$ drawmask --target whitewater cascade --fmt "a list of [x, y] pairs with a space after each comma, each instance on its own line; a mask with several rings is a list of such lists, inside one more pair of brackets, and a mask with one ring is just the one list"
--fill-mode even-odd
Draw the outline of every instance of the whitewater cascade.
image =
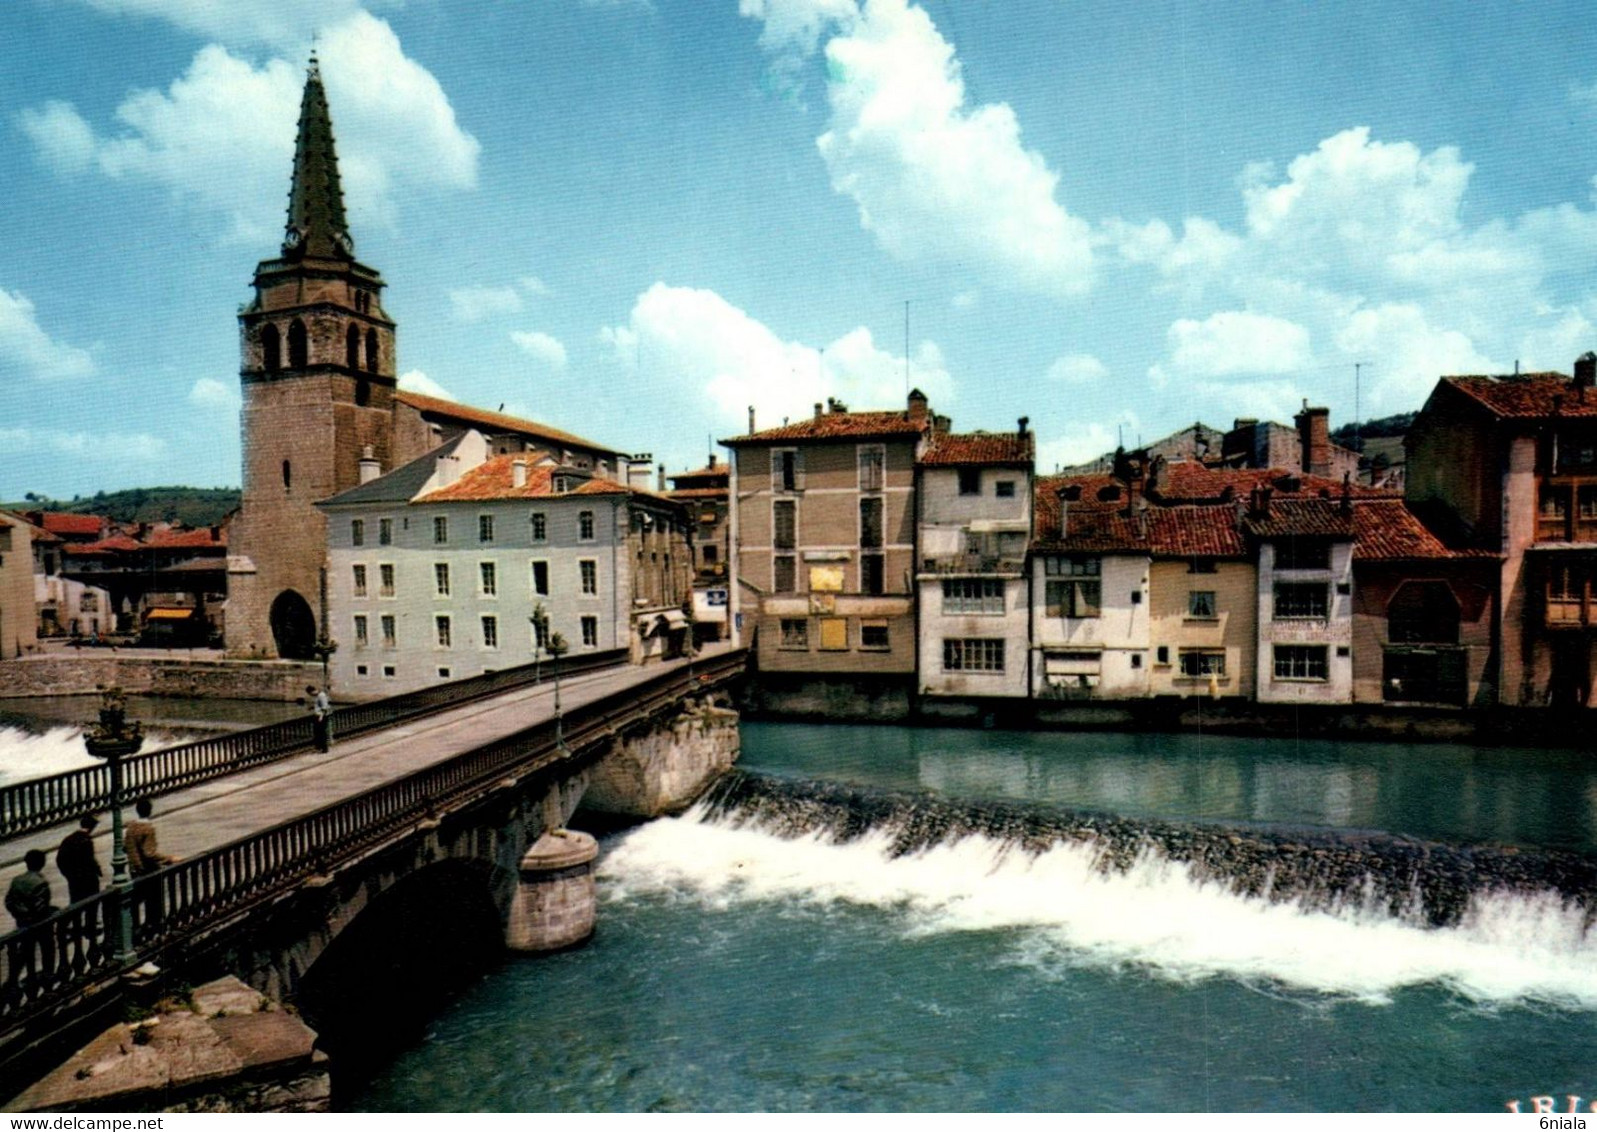
[[688, 814], [639, 827], [613, 845], [600, 869], [608, 900], [688, 892], [713, 904], [761, 900], [875, 907], [897, 914], [907, 932], [1014, 930], [1016, 960], [1048, 969], [1134, 963], [1173, 979], [1226, 975], [1378, 1000], [1399, 987], [1436, 981], [1483, 1002], [1533, 998], [1584, 1009], [1597, 1008], [1597, 861], [1579, 854], [1489, 846], [1446, 846], [1388, 834], [1133, 819], [1008, 802], [962, 802], [925, 794], [876, 791], [733, 771]]

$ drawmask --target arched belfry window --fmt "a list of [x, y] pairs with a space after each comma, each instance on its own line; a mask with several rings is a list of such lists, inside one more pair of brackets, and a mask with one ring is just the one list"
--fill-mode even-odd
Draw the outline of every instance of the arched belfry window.
[[377, 372], [379, 368], [379, 344], [377, 332], [373, 329], [368, 329], [366, 336], [366, 355], [367, 369], [372, 372]]
[[295, 319], [290, 325], [287, 336], [289, 361], [290, 368], [299, 369], [305, 368], [308, 364], [308, 345], [306, 328], [301, 320]]
[[263, 356], [263, 368], [268, 372], [277, 372], [281, 367], [281, 344], [279, 331], [274, 324], [269, 323], [264, 326], [261, 332], [260, 338]]
[[357, 369], [359, 365], [359, 355], [360, 337], [358, 327], [352, 322], [348, 328], [346, 338], [346, 366], [350, 369]]

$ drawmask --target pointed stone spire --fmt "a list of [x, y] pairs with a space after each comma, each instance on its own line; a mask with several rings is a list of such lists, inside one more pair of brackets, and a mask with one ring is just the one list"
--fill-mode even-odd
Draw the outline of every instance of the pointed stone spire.
[[316, 55], [311, 55], [301, 105], [283, 255], [286, 259], [317, 258], [352, 260], [354, 244], [348, 233], [328, 105]]

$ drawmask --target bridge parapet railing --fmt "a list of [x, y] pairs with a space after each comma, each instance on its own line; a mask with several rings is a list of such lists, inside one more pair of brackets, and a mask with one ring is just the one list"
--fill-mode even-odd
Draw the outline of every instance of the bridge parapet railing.
[[[692, 676], [685, 668], [667, 672], [617, 695], [565, 714], [563, 751], [557, 743], [554, 721], [547, 720], [402, 778], [173, 865], [139, 881], [131, 893], [135, 964], [163, 953], [317, 874], [328, 873], [504, 778], [507, 771], [522, 775], [540, 772], [595, 745], [627, 723], [705, 684], [728, 677], [743, 667], [741, 651], [697, 665]], [[112, 889], [75, 904], [40, 923], [0, 937], [0, 1031], [7, 1031], [119, 972], [113, 944], [122, 894]]]
[[[124, 759], [124, 802], [155, 796], [310, 750], [315, 745], [311, 718], [306, 716], [231, 734], [211, 737]], [[331, 716], [335, 736], [352, 737], [402, 721], [548, 681], [551, 675], [550, 662], [512, 667], [370, 702], [336, 709]], [[0, 841], [41, 829], [110, 807], [109, 769], [104, 763], [0, 787]], [[627, 660], [627, 650], [611, 650], [561, 661], [562, 676], [573, 676], [619, 664]]]

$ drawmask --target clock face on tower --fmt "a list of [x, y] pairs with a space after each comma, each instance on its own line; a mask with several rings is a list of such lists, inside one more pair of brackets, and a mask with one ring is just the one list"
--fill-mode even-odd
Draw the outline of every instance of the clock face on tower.
[[296, 227], [290, 227], [285, 231], [284, 248], [288, 250], [292, 250], [300, 246], [304, 239], [304, 234], [302, 230]]
[[335, 238], [338, 247], [347, 255], [352, 257], [354, 253], [354, 243], [351, 237], [347, 233], [339, 232]]

